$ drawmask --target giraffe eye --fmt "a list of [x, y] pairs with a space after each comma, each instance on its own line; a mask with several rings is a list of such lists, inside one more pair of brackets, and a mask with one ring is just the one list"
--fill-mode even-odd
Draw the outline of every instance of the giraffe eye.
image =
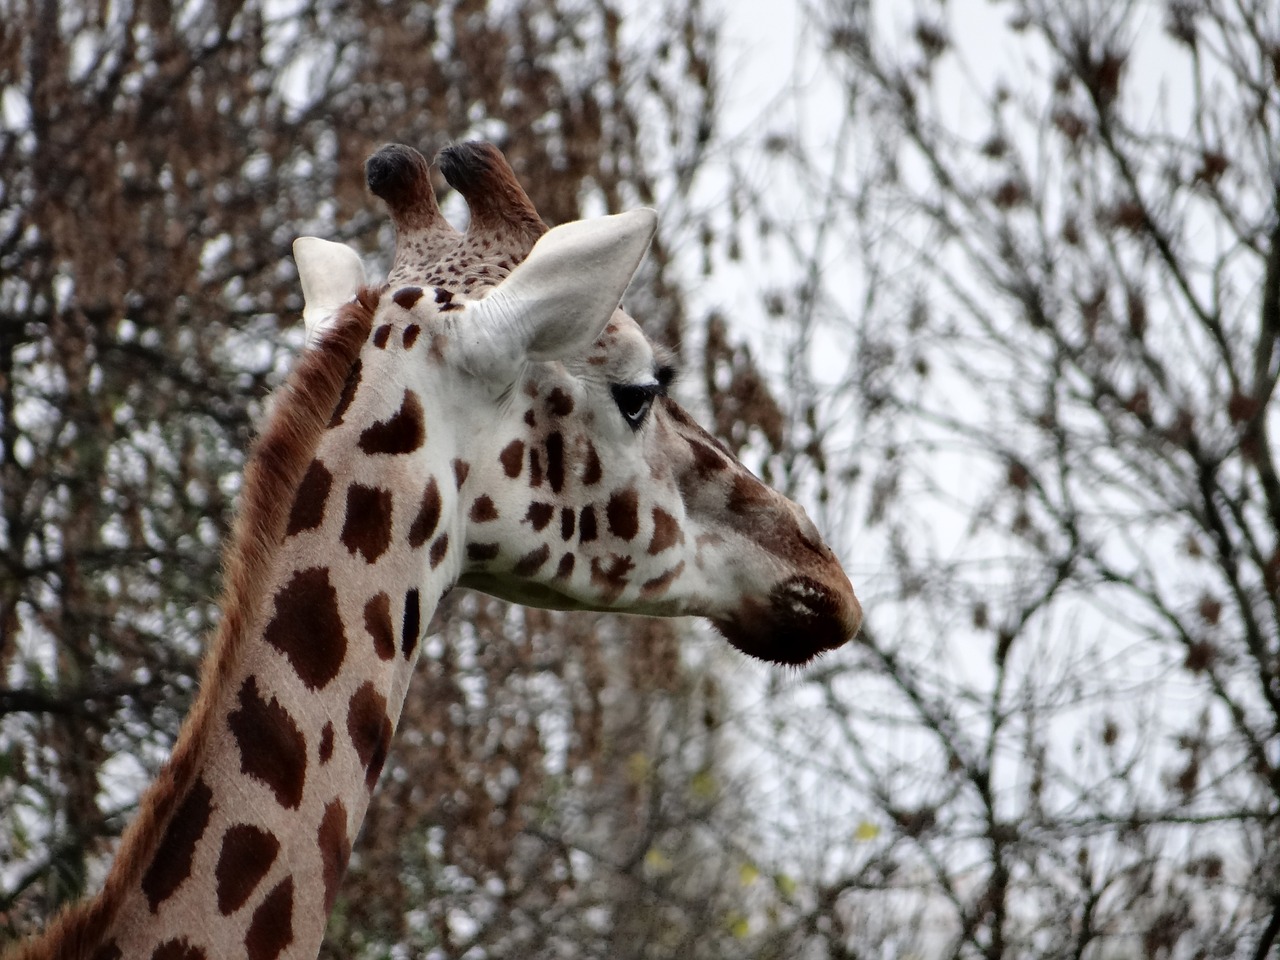
[[619, 411], [633, 430], [638, 430], [642, 425], [651, 407], [654, 398], [662, 388], [657, 383], [638, 385], [613, 384], [611, 390]]

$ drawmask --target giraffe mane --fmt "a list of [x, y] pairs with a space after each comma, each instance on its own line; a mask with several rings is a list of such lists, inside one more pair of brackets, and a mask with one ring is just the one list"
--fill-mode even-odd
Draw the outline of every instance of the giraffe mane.
[[366, 287], [359, 291], [356, 301], [344, 306], [318, 343], [306, 349], [289, 375], [246, 464], [240, 507], [225, 553], [220, 622], [204, 657], [197, 698], [182, 726], [171, 755], [141, 800], [139, 812], [124, 833], [113, 867], [98, 895], [67, 906], [39, 937], [6, 955], [6, 960], [36, 960], [57, 957], [61, 960], [88, 960], [97, 949], [123, 903], [126, 893], [147, 867], [177, 807], [189, 791], [204, 759], [204, 732], [227, 691], [269, 584], [269, 564], [285, 533], [293, 498], [280, 496], [280, 491], [297, 489], [335, 409], [352, 368], [370, 332], [380, 292]]

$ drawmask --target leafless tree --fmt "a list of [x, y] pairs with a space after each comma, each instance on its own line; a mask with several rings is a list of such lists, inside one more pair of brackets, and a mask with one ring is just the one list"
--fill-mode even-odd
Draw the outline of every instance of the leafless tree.
[[[774, 387], [785, 444], [743, 436], [781, 477], [820, 496], [831, 522], [846, 524], [851, 569], [869, 615], [859, 656], [827, 661], [806, 681], [777, 692], [770, 753], [803, 810], [776, 859], [804, 881], [760, 920], [761, 940], [782, 956], [1269, 956], [1280, 938], [1280, 485], [1270, 437], [1280, 353], [1280, 7], [1262, 0], [1172, 0], [1168, 3], [1014, 0], [991, 4], [921, 3], [912, 10], [860, 0], [817, 0], [807, 7], [808, 49], [817, 52], [742, 151], [735, 206], [744, 212], [725, 252], [780, 277], [759, 296]], [[802, 81], [832, 92], [822, 126], [795, 100]]]

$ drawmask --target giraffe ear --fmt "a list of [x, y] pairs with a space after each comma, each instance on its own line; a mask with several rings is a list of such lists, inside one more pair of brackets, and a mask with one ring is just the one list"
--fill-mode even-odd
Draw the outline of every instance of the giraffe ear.
[[517, 365], [523, 362], [561, 359], [586, 350], [600, 334], [620, 302], [656, 231], [657, 215], [652, 209], [639, 209], [622, 214], [561, 225], [541, 236], [525, 260], [483, 299], [470, 305], [472, 316], [461, 327], [470, 342], [467, 348], [481, 367]]
[[309, 344], [316, 342], [326, 325], [343, 305], [352, 301], [365, 281], [364, 269], [358, 254], [348, 246], [314, 237], [300, 237], [294, 241], [293, 248], [304, 300], [303, 318]]

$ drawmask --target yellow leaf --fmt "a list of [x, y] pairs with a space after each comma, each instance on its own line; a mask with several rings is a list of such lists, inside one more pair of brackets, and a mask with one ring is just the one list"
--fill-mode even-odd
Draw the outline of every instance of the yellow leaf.
[[644, 862], [646, 867], [652, 874], [664, 874], [670, 872], [673, 866], [673, 862], [667, 855], [657, 848], [651, 848], [645, 853]]
[[789, 899], [793, 897], [797, 889], [797, 884], [795, 880], [788, 875], [783, 873], [774, 874], [774, 882], [776, 887], [783, 897]]
[[726, 927], [733, 936], [738, 939], [744, 939], [750, 934], [750, 923], [747, 917], [737, 913], [729, 913], [726, 918]]
[[715, 777], [710, 772], [700, 771], [691, 778], [690, 785], [691, 791], [696, 798], [703, 800], [711, 799], [717, 793], [718, 787]]
[[867, 842], [875, 839], [880, 835], [881, 831], [880, 827], [875, 824], [868, 821], [862, 821], [857, 826], [854, 833], [854, 840], [861, 842]]
[[628, 757], [626, 764], [627, 775], [632, 783], [641, 783], [648, 779], [652, 766], [651, 761], [644, 752], [635, 752]]
[[739, 874], [740, 882], [743, 887], [751, 886], [759, 878], [760, 874], [759, 870], [751, 863], [745, 863], [740, 867]]

